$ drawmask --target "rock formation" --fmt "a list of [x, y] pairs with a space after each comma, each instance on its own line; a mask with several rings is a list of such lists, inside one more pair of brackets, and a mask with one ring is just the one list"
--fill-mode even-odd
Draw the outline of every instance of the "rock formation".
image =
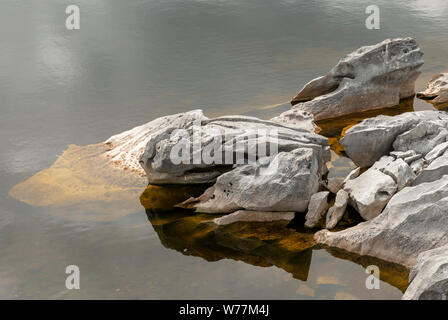
[[[158, 119], [151, 122], [156, 125], [169, 122], [165, 129], [161, 127], [151, 129], [151, 134], [146, 135], [147, 147], [140, 157], [140, 163], [145, 170], [150, 184], [164, 185], [169, 184], [195, 184], [214, 183], [214, 185], [201, 196], [184, 202], [181, 206], [192, 208], [199, 212], [218, 213], [229, 213], [239, 210], [290, 212], [288, 211], [306, 211], [311, 196], [318, 191], [322, 177], [327, 171], [326, 162], [330, 160], [330, 153], [327, 139], [314, 133], [314, 125], [311, 115], [301, 111], [288, 111], [270, 121], [244, 116], [228, 116], [211, 119], [206, 118], [199, 110]], [[177, 158], [173, 162], [173, 153]]]
[[448, 246], [443, 246], [438, 248], [426, 251], [419, 255], [416, 265], [412, 268], [409, 279], [410, 280], [410, 284], [402, 299], [405, 300], [448, 300]]
[[398, 105], [400, 100], [415, 95], [414, 84], [420, 73], [418, 70], [423, 63], [422, 58], [423, 54], [413, 38], [401, 38], [399, 39], [389, 39], [375, 45], [362, 47], [342, 58], [334, 68], [326, 75], [313, 80], [306, 84], [296, 97], [292, 99], [291, 104], [296, 108], [309, 112], [314, 115], [316, 121], [333, 118], [355, 113]]
[[441, 73], [443, 74], [438, 74], [434, 76], [428, 83], [425, 91], [417, 93], [417, 97], [421, 99], [428, 100], [436, 107], [441, 107], [443, 108], [448, 106], [448, 73]]

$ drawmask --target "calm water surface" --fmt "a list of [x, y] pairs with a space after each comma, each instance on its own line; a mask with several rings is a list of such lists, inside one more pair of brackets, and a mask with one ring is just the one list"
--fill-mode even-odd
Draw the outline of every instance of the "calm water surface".
[[[412, 36], [417, 40], [425, 54], [423, 73], [417, 82], [417, 89], [421, 89], [433, 73], [446, 71], [448, 51], [447, 34], [448, 1], [442, 0], [375, 1], [381, 8], [381, 30], [369, 31], [364, 28], [365, 8], [371, 1], [228, 0], [66, 1], [36, 1], [4, 0], [0, 4], [0, 213], [0, 298], [247, 298], [318, 299], [327, 298], [400, 299], [404, 270], [389, 268], [379, 291], [364, 289], [366, 261], [318, 248], [307, 248], [308, 237], [285, 225], [273, 230], [261, 230], [263, 226], [241, 226], [229, 233], [199, 228], [198, 221], [184, 214], [156, 215], [144, 209], [137, 196], [134, 208], [114, 216], [114, 207], [108, 204], [86, 205], [80, 219], [79, 206], [32, 206], [7, 196], [12, 187], [40, 171], [51, 166], [69, 144], [86, 145], [103, 141], [112, 135], [164, 115], [202, 107], [208, 116], [236, 113], [268, 118], [288, 108], [287, 101], [309, 80], [325, 73], [345, 54], [363, 45], [373, 44], [391, 37]], [[81, 30], [72, 33], [65, 29], [65, 7], [73, 2], [81, 6]], [[65, 267], [74, 263], [81, 268], [81, 290], [69, 291], [65, 289]], [[415, 110], [433, 108], [422, 101], [415, 101]]]

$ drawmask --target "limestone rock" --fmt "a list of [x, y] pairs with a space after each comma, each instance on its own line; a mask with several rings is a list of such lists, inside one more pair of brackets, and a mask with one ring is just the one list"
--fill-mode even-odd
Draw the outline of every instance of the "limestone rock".
[[278, 116], [271, 119], [271, 121], [290, 127], [297, 128], [301, 128], [314, 133], [317, 126], [314, 123], [314, 119], [313, 115], [305, 111], [297, 109], [292, 109], [286, 111], [282, 113]]
[[142, 175], [146, 174], [139, 162], [139, 158], [143, 153], [148, 142], [177, 128], [181, 128], [193, 122], [207, 119], [201, 110], [194, 110], [187, 112], [161, 117], [142, 125], [113, 136], [104, 142], [108, 147], [106, 154], [112, 161], [116, 165], [123, 169], [129, 169]]
[[[418, 123], [411, 129], [397, 136], [393, 144], [394, 150], [401, 151], [405, 151], [414, 150], [417, 154], [421, 154], [425, 155], [438, 145], [446, 141], [448, 135], [448, 131], [446, 128], [446, 123], [438, 124], [432, 121], [422, 121]], [[415, 158], [410, 161], [416, 160]]]
[[349, 196], [347, 192], [341, 189], [337, 194], [336, 197], [334, 205], [328, 211], [327, 215], [326, 228], [329, 229], [333, 229], [337, 224], [343, 217], [348, 203]]
[[371, 168], [357, 178], [350, 180], [345, 183], [344, 189], [349, 195], [349, 202], [365, 220], [371, 220], [380, 214], [382, 210], [395, 193], [397, 189], [397, 185], [393, 179], [388, 175], [383, 173], [375, 168]]
[[400, 100], [415, 95], [414, 84], [420, 73], [418, 70], [423, 63], [422, 58], [423, 54], [414, 39], [410, 38], [388, 39], [375, 45], [362, 47], [342, 58], [334, 68], [326, 75], [313, 80], [306, 84], [296, 97], [292, 99], [291, 103], [296, 108], [310, 112], [314, 115], [315, 120], [320, 120], [337, 117], [360, 112], [398, 105]]
[[448, 150], [448, 142], [444, 142], [434, 147], [425, 157], [426, 162], [429, 164], [442, 155]]
[[[197, 117], [191, 121], [175, 122], [156, 134], [150, 136], [145, 150], [140, 158], [140, 162], [145, 171], [150, 184], [195, 184], [212, 183], [222, 174], [231, 170], [236, 166], [254, 163], [260, 159], [268, 157], [279, 152], [289, 152], [298, 148], [311, 148], [315, 150], [320, 172], [326, 173], [326, 163], [330, 156], [327, 139], [299, 126], [292, 127], [273, 122], [246, 116], [226, 116], [213, 119], [204, 119]], [[173, 155], [178, 158], [173, 163]]]
[[409, 267], [413, 266], [417, 261], [417, 256], [422, 252], [448, 244], [448, 174], [438, 180], [428, 183], [423, 183], [416, 186], [404, 188], [391, 199], [381, 215], [369, 221], [361, 223], [354, 227], [335, 233], [324, 230], [316, 233], [315, 238], [317, 242], [333, 247], [336, 247], [362, 255], [368, 255]]
[[311, 196], [318, 191], [320, 181], [319, 154], [312, 148], [301, 148], [288, 152], [281, 152], [268, 162], [240, 166], [218, 177], [210, 197], [193, 205], [197, 212], [212, 213], [225, 213], [243, 209], [255, 211], [306, 212]]
[[239, 210], [233, 213], [217, 218], [213, 219], [213, 222], [218, 225], [227, 225], [236, 222], [270, 222], [280, 220], [287, 220], [289, 221], [293, 219], [295, 215], [294, 212], [267, 212]]
[[438, 248], [426, 251], [422, 253], [418, 256], [417, 264], [411, 269], [410, 278], [410, 284], [402, 298], [404, 300], [448, 300], [448, 246], [443, 246]]
[[427, 85], [426, 90], [422, 92], [417, 93], [417, 98], [428, 100], [432, 103], [437, 107], [439, 106], [444, 107], [448, 102], [448, 73], [441, 73], [443, 74], [438, 74], [432, 77], [432, 78]]
[[416, 185], [427, 182], [431, 182], [437, 180], [442, 176], [448, 174], [448, 152], [444, 152], [446, 153], [433, 161], [429, 166], [422, 170], [415, 180], [413, 185]]
[[329, 191], [322, 191], [315, 194], [311, 196], [308, 208], [308, 211], [305, 218], [306, 219], [305, 226], [309, 228], [313, 228], [319, 225], [319, 223], [323, 218], [328, 209], [328, 201]]
[[[444, 128], [447, 128], [448, 118], [448, 114], [440, 111], [422, 111], [418, 112], [411, 112], [392, 117], [381, 115], [374, 118], [366, 119], [359, 124], [352, 127], [346, 131], [345, 135], [341, 140], [344, 150], [354, 163], [361, 167], [370, 167], [383, 156], [388, 154], [394, 151], [393, 145], [398, 136], [412, 129], [422, 122], [426, 122], [427, 124], [400, 138], [395, 144], [399, 151], [406, 152], [412, 149], [414, 141], [419, 148], [426, 152], [428, 148], [421, 146], [422, 142], [411, 140], [411, 136], [422, 138], [433, 147], [442, 142], [444, 133]], [[437, 127], [438, 132], [432, 131], [431, 127]]]
[[398, 159], [389, 164], [382, 172], [390, 176], [394, 180], [397, 185], [397, 191], [399, 191], [413, 182], [416, 177], [415, 173], [413, 171], [409, 165], [402, 159]]
[[346, 182], [350, 180], [352, 180], [356, 178], [360, 175], [361, 168], [359, 167], [358, 167], [354, 169], [347, 175], [348, 176], [344, 179], [343, 184], [344, 186]]
[[344, 182], [344, 178], [338, 177], [327, 178], [327, 182], [325, 185], [326, 188], [334, 194], [337, 194], [340, 189], [342, 189]]

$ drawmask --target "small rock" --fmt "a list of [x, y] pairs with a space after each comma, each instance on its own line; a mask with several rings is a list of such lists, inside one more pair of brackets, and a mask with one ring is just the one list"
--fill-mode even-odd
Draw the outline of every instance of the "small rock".
[[419, 159], [411, 163], [410, 166], [413, 171], [416, 174], [414, 175], [419, 175], [422, 171], [424, 168], [425, 164], [425, 160], [422, 158]]
[[346, 182], [350, 180], [352, 180], [358, 177], [360, 173], [361, 169], [362, 168], [358, 167], [356, 168], [350, 172], [344, 180], [343, 183], [344, 186]]
[[444, 154], [448, 149], [448, 142], [443, 142], [445, 143], [442, 143], [433, 148], [425, 157], [426, 162], [429, 164], [437, 158]]
[[337, 193], [335, 202], [333, 206], [328, 211], [326, 221], [326, 229], [333, 229], [343, 217], [348, 203], [349, 196], [347, 192], [341, 189], [338, 193]]
[[417, 93], [417, 97], [421, 99], [428, 100], [437, 107], [437, 106], [441, 106], [441, 107], [445, 106], [448, 102], [448, 73], [443, 73], [433, 76], [427, 85], [426, 90], [422, 92]]
[[349, 181], [344, 185], [344, 190], [347, 191], [350, 197], [349, 202], [365, 220], [371, 220], [380, 214], [382, 210], [395, 193], [397, 189], [397, 186], [395, 182], [389, 175], [385, 174], [378, 170], [371, 168], [357, 178]]
[[416, 185], [427, 182], [432, 182], [437, 180], [444, 175], [448, 174], [448, 151], [444, 155], [436, 159], [418, 175], [413, 184]]
[[319, 225], [319, 223], [323, 218], [328, 209], [328, 201], [329, 191], [322, 191], [315, 194], [311, 196], [310, 202], [308, 207], [308, 211], [305, 218], [306, 218], [305, 227], [309, 228], [313, 228]]
[[393, 151], [389, 154], [395, 157], [397, 159], [403, 159], [416, 155], [416, 152], [413, 150], [409, 150], [405, 152], [401, 151]]
[[422, 155], [421, 154], [417, 154], [406, 158], [404, 158], [404, 161], [408, 164], [412, 163], [413, 162], [422, 158]]
[[334, 178], [329, 178], [327, 179], [326, 188], [331, 192], [334, 194], [337, 194], [339, 190], [341, 190], [343, 186], [344, 180], [344, 178], [336, 177], [332, 177]]
[[382, 172], [392, 177], [397, 185], [397, 191], [399, 191], [413, 182], [416, 176], [410, 166], [406, 162], [401, 159], [398, 159], [387, 166]]
[[289, 221], [293, 219], [295, 215], [294, 212], [276, 212], [256, 211], [240, 210], [233, 213], [217, 218], [213, 219], [213, 222], [218, 225], [227, 225], [236, 222], [270, 222], [280, 220], [287, 220]]

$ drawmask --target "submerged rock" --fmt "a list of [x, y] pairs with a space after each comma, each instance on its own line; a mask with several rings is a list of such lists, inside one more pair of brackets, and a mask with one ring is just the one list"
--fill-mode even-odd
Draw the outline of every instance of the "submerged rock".
[[401, 99], [415, 95], [414, 87], [415, 81], [420, 74], [418, 70], [423, 64], [422, 53], [415, 40], [411, 38], [398, 39], [389, 39], [375, 45], [362, 47], [342, 58], [334, 68], [325, 76], [317, 78], [306, 84], [296, 97], [292, 99], [291, 104], [296, 108], [312, 113], [316, 121], [343, 116], [354, 113], [398, 105]]
[[428, 100], [437, 107], [444, 107], [448, 105], [448, 73], [442, 73], [434, 76], [432, 78], [427, 85], [426, 90], [422, 92], [417, 93], [417, 97], [421, 99]]
[[403, 300], [448, 300], [448, 246], [443, 246], [438, 248], [426, 251], [419, 255], [416, 265], [412, 268], [409, 279], [410, 279], [410, 285], [403, 296]]

